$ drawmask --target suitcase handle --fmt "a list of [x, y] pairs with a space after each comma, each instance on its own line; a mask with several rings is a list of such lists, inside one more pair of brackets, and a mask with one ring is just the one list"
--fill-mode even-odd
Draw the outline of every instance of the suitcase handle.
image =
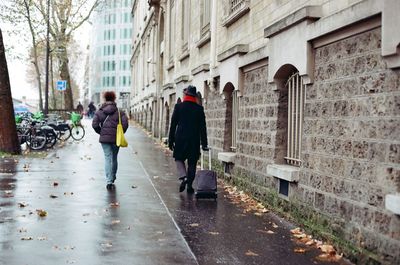
[[[201, 152], [201, 170], [205, 169], [204, 168], [204, 153], [205, 151], [201, 149], [200, 148]], [[211, 149], [210, 147], [208, 151], [209, 157], [209, 170], [211, 170]]]

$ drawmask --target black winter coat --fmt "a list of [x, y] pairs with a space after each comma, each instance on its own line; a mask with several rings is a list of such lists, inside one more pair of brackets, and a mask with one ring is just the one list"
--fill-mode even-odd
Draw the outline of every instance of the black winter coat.
[[169, 133], [169, 145], [174, 144], [173, 158], [183, 161], [187, 159], [191, 161], [198, 161], [200, 154], [200, 141], [203, 148], [208, 146], [205, 116], [203, 107], [193, 102], [185, 101], [184, 102], [176, 104], [172, 115]]
[[[96, 112], [92, 122], [92, 126], [96, 133], [100, 134], [99, 143], [116, 143], [116, 130], [119, 120], [118, 109], [115, 102], [105, 102], [97, 112]], [[128, 129], [128, 120], [124, 112], [120, 110], [121, 117], [121, 121], [124, 132]]]

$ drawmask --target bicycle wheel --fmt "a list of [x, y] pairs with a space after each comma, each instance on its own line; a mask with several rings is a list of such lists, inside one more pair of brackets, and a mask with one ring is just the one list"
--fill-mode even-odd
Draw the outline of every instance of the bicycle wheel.
[[46, 134], [46, 138], [47, 138], [46, 142], [46, 146], [47, 148], [51, 148], [56, 144], [57, 140], [57, 136], [55, 132], [56, 131], [47, 131]]
[[64, 128], [64, 130], [59, 130], [57, 131], [57, 135], [58, 139], [64, 141], [68, 140], [71, 136], [71, 129], [69, 128]]
[[84, 137], [85, 133], [85, 131], [82, 125], [76, 125], [72, 127], [71, 131], [71, 135], [74, 140], [80, 140]]
[[46, 133], [42, 130], [34, 130], [32, 133], [32, 131], [28, 133], [27, 140], [28, 146], [33, 150], [40, 150], [44, 148], [46, 144]]

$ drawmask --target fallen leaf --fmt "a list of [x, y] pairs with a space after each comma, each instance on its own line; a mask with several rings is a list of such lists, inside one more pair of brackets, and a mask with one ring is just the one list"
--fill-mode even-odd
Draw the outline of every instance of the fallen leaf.
[[112, 225], [117, 224], [121, 223], [120, 222], [120, 220], [113, 220], [111, 223]]
[[299, 239], [305, 238], [308, 236], [305, 234], [294, 234], [293, 236]]
[[272, 227], [274, 228], [278, 228], [279, 226], [274, 223], [272, 223]]
[[111, 242], [105, 242], [107, 243], [102, 243], [101, 246], [109, 248], [113, 246]]
[[30, 237], [22, 237], [21, 240], [33, 240], [33, 238], [29, 236]]
[[296, 228], [289, 231], [293, 234], [301, 234], [302, 233], [299, 227]]
[[320, 246], [317, 248], [321, 249], [321, 251], [330, 255], [334, 255], [336, 252], [333, 246], [331, 245], [325, 244]]
[[255, 213], [253, 214], [257, 216], [262, 216], [262, 213], [257, 212]]
[[200, 225], [197, 223], [193, 223], [189, 225], [192, 227], [198, 227]]
[[260, 256], [258, 254], [250, 250], [249, 250], [244, 254], [247, 256]]
[[305, 249], [301, 248], [295, 248], [294, 251], [296, 253], [304, 253], [307, 251]]
[[272, 234], [276, 233], [275, 232], [271, 230], [269, 230], [265, 233]]
[[28, 206], [28, 204], [24, 202], [19, 202], [18, 205], [20, 208], [24, 208], [24, 207]]
[[315, 243], [314, 240], [310, 240], [305, 243], [307, 246], [310, 246], [314, 244]]
[[219, 232], [209, 232], [209, 234], [214, 235], [219, 235]]
[[56, 198], [58, 198], [58, 196], [51, 194], [48, 196], [53, 199]]
[[46, 217], [47, 216], [47, 212], [46, 211], [41, 209], [37, 209], [36, 211], [38, 215], [38, 216], [42, 217]]

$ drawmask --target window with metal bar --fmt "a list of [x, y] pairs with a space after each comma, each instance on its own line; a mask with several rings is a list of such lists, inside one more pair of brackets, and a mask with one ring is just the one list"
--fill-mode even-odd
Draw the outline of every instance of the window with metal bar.
[[230, 0], [230, 7], [229, 5], [230, 9], [230, 14], [236, 12], [244, 7], [246, 3], [245, 4], [245, 0]]
[[204, 36], [210, 29], [211, 10], [211, 0], [204, 0], [202, 1], [202, 5], [201, 24], [201, 36]]
[[300, 166], [301, 164], [301, 142], [304, 104], [305, 92], [305, 86], [301, 77], [298, 72], [290, 76], [286, 84], [288, 91], [288, 110], [287, 143], [287, 154], [285, 158], [286, 162], [291, 165]]
[[239, 109], [239, 101], [238, 92], [236, 89], [232, 94], [232, 142], [231, 149], [232, 151], [236, 151], [237, 145], [237, 128]]
[[189, 19], [190, 15], [190, 0], [184, 0], [186, 1], [182, 1], [182, 29], [181, 33], [182, 41], [182, 50], [184, 50], [184, 51], [188, 49], [189, 29], [190, 21]]
[[170, 9], [169, 16], [170, 14], [169, 25], [169, 62], [172, 63], [174, 54], [173, 53], [175, 38], [175, 13], [174, 0], [171, 0], [170, 5]]

